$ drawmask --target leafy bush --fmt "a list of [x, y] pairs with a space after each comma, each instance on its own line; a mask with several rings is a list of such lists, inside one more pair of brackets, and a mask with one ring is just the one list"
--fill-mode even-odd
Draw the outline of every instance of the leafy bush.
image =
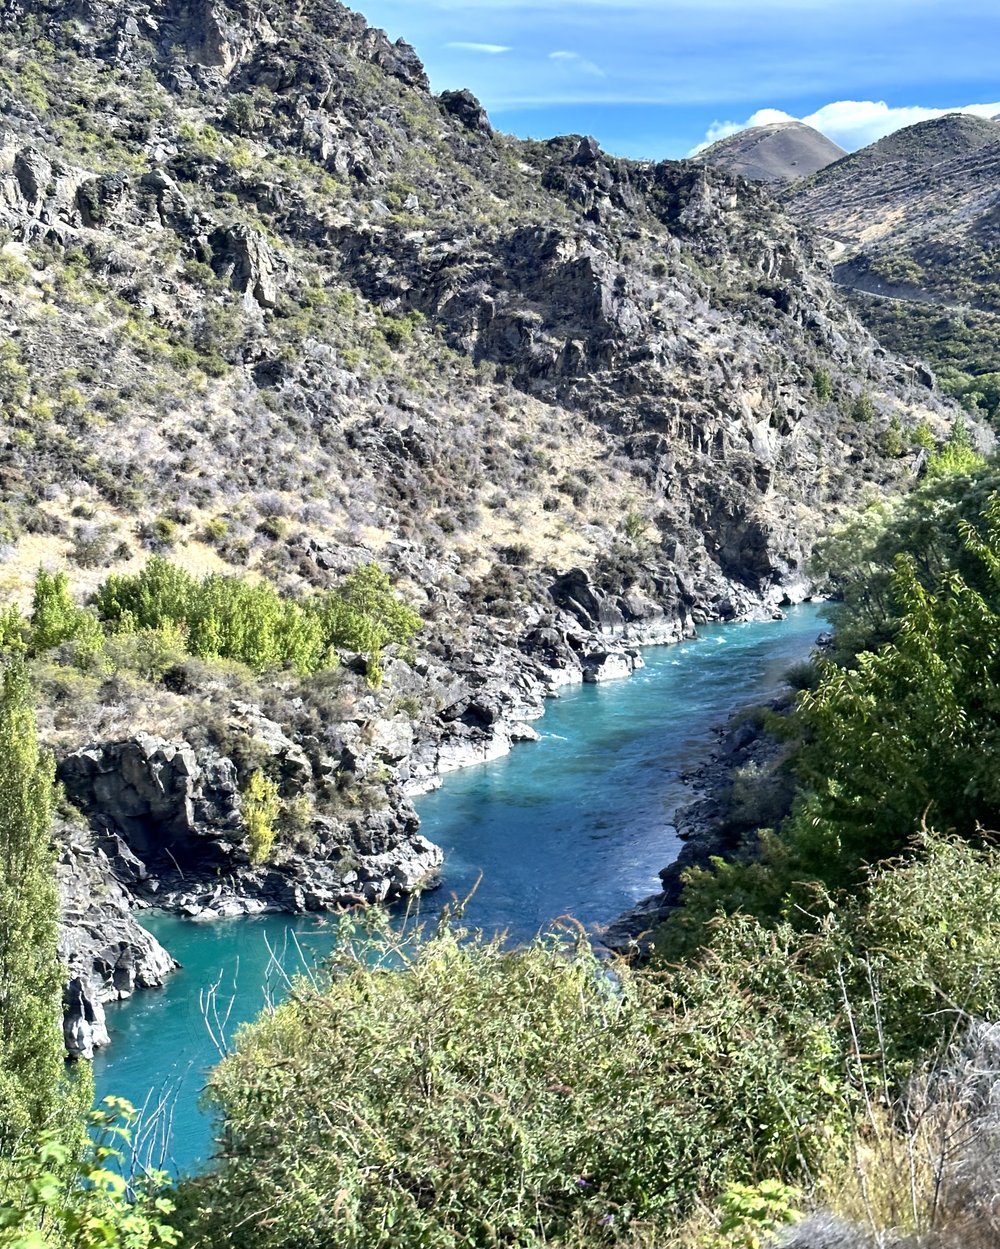
[[832, 398], [833, 390], [831, 375], [829, 370], [825, 368], [819, 368], [814, 371], [813, 378], [814, 388], [818, 399], [822, 402], [827, 402]]
[[[768, 921], [809, 911], [815, 898], [863, 886], [866, 866], [905, 852], [927, 821], [976, 842], [983, 828], [1000, 827], [1000, 786], [993, 763], [1000, 741], [1000, 497], [995, 491], [982, 507], [983, 482], [962, 478], [911, 503], [868, 552], [891, 551], [903, 538], [910, 548], [893, 556], [890, 573], [868, 574], [867, 585], [885, 587], [892, 609], [883, 613], [890, 640], [822, 661], [818, 686], [800, 693], [796, 713], [786, 722], [799, 788], [795, 810], [776, 832], [761, 832], [753, 861], [717, 862], [711, 870], [690, 872], [681, 911], [669, 922], [662, 947], [675, 957], [701, 944], [713, 914], [743, 909]], [[977, 525], [966, 517], [974, 501], [983, 509]], [[940, 969], [929, 984], [946, 978]]]
[[179, 1235], [166, 1221], [175, 1207], [165, 1194], [166, 1176], [148, 1171], [139, 1182], [129, 1182], [122, 1176], [123, 1149], [129, 1140], [129, 1125], [135, 1114], [128, 1102], [106, 1097], [102, 1108], [89, 1115], [90, 1139], [82, 1151], [68, 1147], [58, 1132], [46, 1133], [37, 1147], [17, 1154], [7, 1166], [0, 1166], [0, 1249], [99, 1249], [106, 1246], [120, 1246], [124, 1249], [155, 1249], [179, 1244]]
[[243, 813], [247, 828], [249, 857], [252, 864], [261, 865], [270, 861], [276, 836], [276, 822], [280, 808], [277, 783], [265, 776], [261, 770], [255, 770], [252, 775], [243, 796]]
[[876, 411], [874, 403], [869, 394], [863, 392], [856, 398], [851, 411], [852, 417], [860, 423], [869, 424], [874, 418]]
[[932, 453], [927, 462], [927, 473], [931, 478], [972, 473], [984, 467], [986, 462], [984, 458], [974, 450], [964, 421], [959, 417], [955, 422], [947, 443], [939, 451]]
[[138, 575], [111, 575], [96, 594], [98, 615], [112, 629], [127, 633], [169, 627], [182, 630], [190, 652], [204, 659], [235, 659], [259, 671], [290, 666], [302, 673], [315, 672], [336, 662], [336, 646], [367, 654], [369, 677], [373, 684], [381, 683], [381, 655], [387, 644], [407, 642], [422, 624], [417, 614], [396, 599], [387, 575], [374, 563], [354, 570], [339, 591], [297, 602], [282, 598], [270, 585], [215, 574], [200, 581], [162, 558], [153, 558]]
[[715, 1205], [721, 1245], [755, 1244], [806, 1206], [813, 1186], [842, 1171], [871, 1128], [872, 1101], [885, 1106], [965, 1025], [966, 1009], [994, 1019], [1000, 1012], [1000, 852], [927, 834], [907, 859], [882, 865], [850, 896], [815, 893], [794, 924], [737, 914], [712, 920], [699, 951], [684, 964], [638, 969], [602, 963], [577, 930], [552, 931], [518, 951], [450, 926], [391, 939], [386, 916], [372, 916], [373, 936], [348, 917], [339, 923], [334, 961], [324, 977], [298, 981], [288, 1002], [239, 1033], [236, 1051], [212, 1074], [209, 1095], [223, 1115], [218, 1169], [182, 1187], [182, 1228], [191, 1246], [450, 1246], [571, 1244], [575, 1246], [684, 1244], [683, 1222], [696, 1208]]
[[338, 933], [336, 961], [325, 987], [298, 982], [292, 1000], [239, 1035], [238, 1050], [211, 1077], [210, 1096], [225, 1114], [219, 1169], [189, 1184], [181, 1197], [186, 1235], [192, 1245], [297, 1246], [623, 1244], [656, 1244], [695, 1193], [751, 1177], [754, 1168], [789, 1164], [845, 1112], [843, 1099], [831, 1095], [837, 1062], [830, 1026], [817, 1020], [819, 1002], [781, 943], [742, 923], [712, 961], [667, 979], [603, 967], [579, 932], [550, 933], [515, 953], [447, 927], [428, 937], [372, 945], [345, 919]]
[[100, 640], [100, 628], [94, 615], [77, 606], [70, 593], [67, 575], [63, 571], [52, 574], [40, 568], [36, 578], [30, 622], [30, 646], [33, 653], [41, 653], [70, 640], [83, 639]]

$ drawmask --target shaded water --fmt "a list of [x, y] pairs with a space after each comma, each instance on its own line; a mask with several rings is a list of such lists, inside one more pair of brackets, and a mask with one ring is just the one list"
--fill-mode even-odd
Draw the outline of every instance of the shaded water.
[[[604, 923], [658, 887], [657, 871], [675, 858], [680, 846], [671, 823], [673, 810], [691, 796], [679, 776], [707, 756], [713, 727], [734, 710], [776, 689], [787, 666], [806, 655], [822, 625], [817, 607], [806, 605], [788, 611], [788, 620], [705, 627], [696, 641], [645, 650], [646, 667], [628, 681], [565, 690], [536, 725], [543, 740], [518, 747], [506, 758], [448, 776], [440, 790], [417, 801], [424, 833], [446, 850], [443, 888], [425, 900], [423, 912], [435, 913], [452, 894], [463, 898], [483, 875], [466, 913], [466, 923], [527, 938], [553, 918], [568, 913], [589, 926]], [[228, 1030], [261, 1010], [273, 950], [290, 967], [328, 951], [332, 937], [323, 917], [268, 916], [199, 924], [169, 916], [149, 916], [143, 921], [183, 965], [163, 990], [146, 992], [107, 1010], [114, 1044], [94, 1061], [98, 1093], [122, 1095], [140, 1106], [167, 1098], [173, 1109], [160, 1123], [171, 1128], [167, 1163], [189, 1170], [211, 1153], [211, 1123], [197, 1105], [206, 1070], [218, 1057], [202, 1015], [199, 994], [218, 981], [220, 1003], [234, 998]], [[272, 988], [280, 994], [281, 981], [270, 975]]]

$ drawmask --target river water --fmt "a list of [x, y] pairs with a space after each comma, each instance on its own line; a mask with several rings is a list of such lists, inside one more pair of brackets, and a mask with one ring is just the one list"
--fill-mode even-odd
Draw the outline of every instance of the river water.
[[[444, 886], [424, 900], [423, 913], [436, 913], [451, 896], [464, 897], [480, 881], [466, 910], [466, 923], [492, 931], [505, 929], [515, 938], [529, 937], [553, 918], [569, 914], [588, 926], [599, 926], [658, 888], [657, 870], [674, 860], [680, 846], [671, 823], [673, 811], [691, 796], [680, 776], [707, 756], [714, 727], [735, 710], [776, 689], [787, 666], [806, 655], [822, 626], [818, 607], [805, 605], [789, 610], [787, 620], [705, 627], [697, 640], [643, 651], [647, 666], [627, 681], [565, 690], [536, 725], [542, 741], [518, 746], [509, 757], [450, 775], [438, 791], [417, 800], [424, 833], [445, 849]], [[219, 1019], [232, 1002], [225, 1033], [260, 1011], [267, 993], [280, 996], [282, 981], [276, 962], [288, 969], [323, 956], [333, 939], [324, 917], [267, 916], [200, 923], [154, 914], [142, 920], [183, 965], [162, 990], [144, 992], [107, 1010], [113, 1045], [94, 1060], [98, 1097], [113, 1093], [141, 1106], [165, 1108], [140, 1142], [144, 1152], [173, 1169], [189, 1171], [211, 1156], [211, 1121], [197, 1103], [205, 1072], [219, 1057], [202, 1012], [200, 997], [216, 983]]]

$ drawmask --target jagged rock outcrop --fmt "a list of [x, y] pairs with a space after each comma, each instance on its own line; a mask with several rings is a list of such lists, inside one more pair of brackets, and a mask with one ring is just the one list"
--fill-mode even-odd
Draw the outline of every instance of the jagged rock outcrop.
[[492, 133], [492, 127], [485, 109], [476, 97], [469, 90], [444, 91], [437, 97], [445, 111], [459, 119], [468, 129], [481, 132], [488, 135]]
[[[392, 900], [429, 884], [441, 863], [441, 852], [417, 833], [417, 817], [401, 798], [388, 810], [371, 813], [362, 823], [315, 814], [304, 831], [312, 849], [303, 853], [287, 847], [279, 850], [273, 863], [255, 866], [249, 859], [238, 769], [232, 760], [211, 748], [193, 749], [189, 744], [141, 734], [132, 739], [83, 748], [66, 756], [58, 772], [68, 795], [106, 839], [111, 838], [133, 869], [132, 891], [151, 902], [194, 915], [229, 914], [267, 909], [302, 911], [355, 903]], [[279, 792], [302, 797], [315, 791], [312, 767], [303, 749], [251, 705], [236, 703], [232, 725], [250, 736], [262, 765], [275, 775]], [[383, 731], [371, 744], [379, 759], [403, 758], [407, 751]]]
[[61, 922], [60, 955], [69, 972], [64, 998], [64, 1035], [68, 1054], [74, 1057], [91, 1058], [95, 1049], [109, 1043], [104, 1004], [130, 996], [135, 990], [159, 986], [177, 963], [135, 919], [130, 889], [146, 875], [144, 867], [117, 837], [95, 840], [88, 830], [66, 826], [57, 830], [57, 841], [61, 846], [59, 864]]

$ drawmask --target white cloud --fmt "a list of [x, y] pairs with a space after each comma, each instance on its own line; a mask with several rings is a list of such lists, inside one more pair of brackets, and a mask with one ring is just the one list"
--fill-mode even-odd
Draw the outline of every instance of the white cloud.
[[574, 69], [593, 77], [605, 78], [606, 74], [596, 63], [583, 57], [578, 53], [571, 51], [560, 50], [549, 53], [549, 59], [555, 61], [572, 65]]
[[780, 121], [798, 120], [818, 130], [849, 151], [864, 147], [904, 127], [955, 112], [990, 118], [1000, 113], [1000, 102], [965, 105], [947, 109], [918, 106], [889, 106], [883, 101], [855, 101], [846, 100], [832, 102], [800, 118], [794, 118], [788, 113], [774, 109], [760, 109], [744, 122], [716, 122], [709, 128], [704, 142], [690, 152], [693, 156], [721, 139], [748, 128]]
[[512, 50], [509, 46], [494, 44], [460, 41], [453, 41], [446, 44], [447, 48], [489, 55], [498, 55]]

